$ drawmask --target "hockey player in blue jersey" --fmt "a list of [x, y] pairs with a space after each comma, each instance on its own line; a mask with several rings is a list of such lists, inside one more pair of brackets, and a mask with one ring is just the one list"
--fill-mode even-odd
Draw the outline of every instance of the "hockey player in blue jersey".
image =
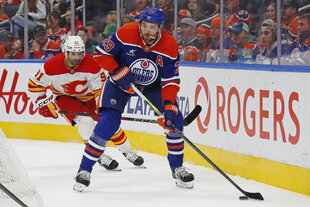
[[160, 110], [164, 113], [164, 120], [161, 125], [169, 131], [166, 136], [166, 140], [168, 151], [168, 159], [173, 178], [176, 179], [176, 184], [181, 187], [192, 188], [194, 177], [192, 173], [187, 172], [183, 166], [184, 140], [179, 134], [169, 128], [174, 124], [181, 132], [183, 129], [183, 118], [176, 101], [180, 81], [179, 76], [179, 64], [178, 45], [174, 38], [167, 32], [162, 29], [165, 19], [163, 11], [155, 7], [149, 7], [141, 13], [139, 22], [130, 23], [122, 27], [115, 33], [100, 43], [97, 47], [94, 53], [94, 59], [100, 66], [109, 72], [110, 76], [101, 91], [100, 104], [99, 110], [102, 114], [86, 147], [84, 153], [78, 172], [75, 178], [76, 182], [74, 186], [74, 190], [81, 191], [90, 184], [90, 176], [93, 166], [104, 151], [107, 143], [120, 126], [121, 120], [121, 116], [130, 97], [135, 94], [130, 85], [132, 83]]

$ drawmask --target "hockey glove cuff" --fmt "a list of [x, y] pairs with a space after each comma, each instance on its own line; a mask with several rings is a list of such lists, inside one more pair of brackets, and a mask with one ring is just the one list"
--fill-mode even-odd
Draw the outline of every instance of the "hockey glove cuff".
[[58, 114], [56, 112], [56, 106], [52, 101], [52, 95], [51, 97], [47, 97], [46, 95], [39, 97], [36, 102], [38, 107], [39, 107], [39, 114], [45, 117], [50, 117], [55, 119], [58, 118]]
[[168, 129], [169, 128], [173, 125], [175, 124], [176, 117], [178, 113], [178, 109], [177, 105], [174, 104], [170, 102], [166, 103], [165, 104], [164, 111], [165, 125]]
[[132, 94], [134, 93], [134, 91], [130, 85], [130, 83], [134, 83], [134, 77], [130, 70], [127, 66], [123, 66], [116, 69], [110, 73], [111, 77], [120, 88], [126, 92]]

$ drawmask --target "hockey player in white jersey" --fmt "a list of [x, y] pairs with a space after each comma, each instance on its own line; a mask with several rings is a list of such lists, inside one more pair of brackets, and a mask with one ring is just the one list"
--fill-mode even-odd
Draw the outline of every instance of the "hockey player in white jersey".
[[[85, 53], [85, 46], [82, 40], [79, 36], [69, 36], [64, 45], [64, 53], [59, 54], [44, 63], [37, 73], [32, 76], [29, 80], [28, 88], [32, 101], [38, 106], [39, 114], [45, 117], [58, 118], [57, 110], [71, 112], [73, 113], [61, 114], [72, 126], [76, 126], [85, 144], [87, 144], [98, 119], [99, 115], [96, 109], [96, 102], [95, 100], [98, 96], [101, 88], [106, 79], [104, 72], [100, 66], [94, 61], [92, 56]], [[120, 127], [116, 132], [111, 140], [130, 162], [137, 166], [143, 165], [144, 159], [133, 150], [123, 130]], [[106, 154], [102, 154], [97, 162], [107, 169], [112, 170], [118, 167], [118, 162]], [[48, 87], [54, 93], [50, 98], [45, 94]], [[82, 116], [77, 113], [86, 113], [94, 116]]]

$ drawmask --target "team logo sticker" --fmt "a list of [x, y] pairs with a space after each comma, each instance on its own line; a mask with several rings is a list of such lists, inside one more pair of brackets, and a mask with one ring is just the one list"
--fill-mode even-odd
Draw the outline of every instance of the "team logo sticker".
[[149, 59], [141, 58], [133, 62], [129, 67], [134, 75], [134, 79], [135, 79], [137, 84], [144, 85], [149, 85], [151, 84], [157, 79], [158, 75], [158, 69], [155, 63]]

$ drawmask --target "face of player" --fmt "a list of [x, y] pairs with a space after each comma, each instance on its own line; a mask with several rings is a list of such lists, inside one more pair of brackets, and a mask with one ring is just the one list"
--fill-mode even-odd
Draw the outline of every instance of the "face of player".
[[269, 47], [272, 46], [273, 42], [274, 38], [273, 40], [272, 32], [271, 30], [263, 27], [261, 30], [260, 35], [261, 40], [263, 44]]
[[266, 16], [268, 19], [272, 19], [276, 14], [276, 11], [274, 5], [269, 5], [267, 8], [266, 12]]
[[79, 65], [83, 58], [85, 54], [84, 52], [67, 52], [67, 56], [66, 60], [67, 66], [71, 68], [76, 66]]
[[306, 18], [303, 18], [299, 20], [298, 29], [298, 35], [303, 39], [308, 39], [306, 38], [310, 37], [310, 27], [309, 23], [308, 23]]
[[158, 24], [154, 23], [153, 23], [142, 21], [140, 25], [141, 30], [141, 34], [143, 39], [146, 44], [151, 45], [156, 41], [159, 35], [160, 29]]
[[84, 31], [80, 30], [77, 32], [77, 35], [81, 37], [84, 43], [86, 44], [87, 40], [88, 42], [88, 37], [86, 33]]
[[243, 31], [239, 33], [233, 32], [231, 32], [231, 38], [234, 43], [239, 47], [242, 45], [242, 42], [243, 44], [249, 35], [250, 34], [244, 31]]

